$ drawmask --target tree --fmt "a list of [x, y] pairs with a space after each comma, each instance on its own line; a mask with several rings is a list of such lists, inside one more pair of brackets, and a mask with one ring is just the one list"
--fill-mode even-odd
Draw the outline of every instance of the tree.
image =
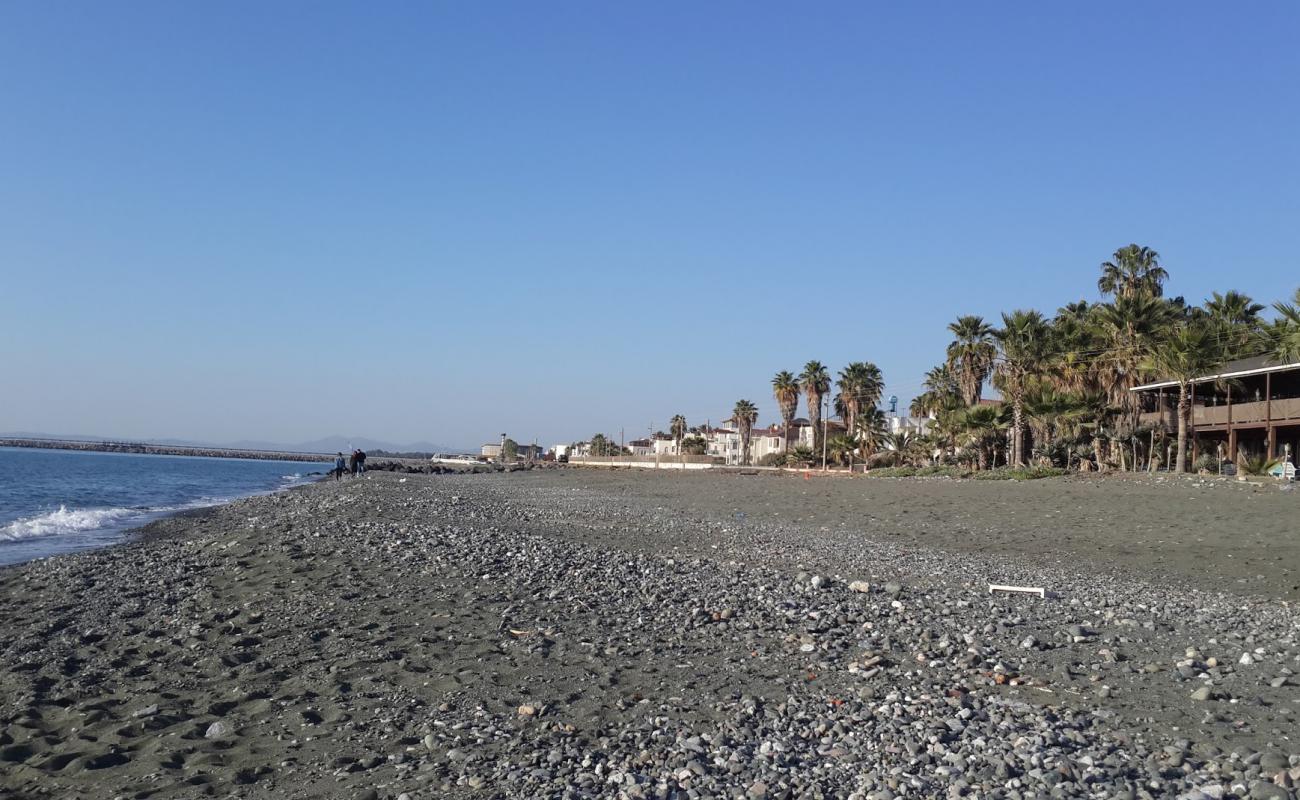
[[938, 417], [942, 412], [962, 407], [963, 403], [958, 380], [946, 363], [927, 371], [924, 380], [924, 391], [912, 400], [908, 411], [914, 416], [925, 416]]
[[624, 451], [620, 445], [609, 437], [599, 433], [591, 438], [590, 449], [591, 455], [596, 456], [613, 456], [622, 455]]
[[1289, 362], [1300, 361], [1300, 289], [1297, 289], [1291, 302], [1278, 302], [1273, 305], [1278, 315], [1268, 330], [1268, 335], [1274, 355], [1279, 359]]
[[885, 414], [878, 408], [873, 406], [861, 412], [855, 419], [855, 426], [853, 430], [853, 435], [858, 444], [861, 456], [864, 462], [882, 446], [888, 433], [888, 426]]
[[757, 420], [758, 414], [757, 408], [752, 402], [743, 399], [737, 401], [733, 409], [732, 421], [736, 424], [741, 440], [742, 450], [741, 464], [749, 464], [750, 443], [752, 428]]
[[1094, 318], [1097, 325], [1102, 352], [1092, 359], [1096, 386], [1107, 394], [1111, 407], [1120, 411], [1130, 427], [1135, 425], [1139, 412], [1137, 396], [1130, 390], [1141, 382], [1145, 357], [1152, 344], [1175, 315], [1175, 310], [1169, 303], [1145, 294], [1131, 297], [1118, 297], [1114, 302], [1096, 305]]
[[707, 442], [704, 437], [697, 435], [693, 435], [684, 438], [681, 443], [680, 448], [680, 452], [687, 455], [703, 455], [707, 453]]
[[821, 403], [823, 395], [829, 391], [831, 382], [828, 370], [817, 360], [807, 362], [800, 376], [800, 383], [805, 395], [809, 416], [809, 420], [813, 428], [813, 447], [815, 452], [820, 452], [823, 448], [823, 431], [820, 423], [822, 414]]
[[894, 466], [899, 466], [910, 462], [917, 454], [922, 446], [919, 437], [907, 430], [901, 429], [894, 432], [886, 433], [883, 438], [883, 443], [892, 455], [892, 462]]
[[788, 452], [789, 448], [790, 427], [796, 415], [798, 402], [800, 394], [800, 386], [798, 381], [790, 371], [779, 371], [772, 380], [773, 393], [784, 425], [783, 450]]
[[1213, 292], [1211, 297], [1204, 305], [1204, 311], [1211, 326], [1209, 334], [1216, 339], [1221, 349], [1223, 361], [1239, 357], [1259, 335], [1263, 329], [1260, 314], [1265, 308], [1262, 304], [1255, 303], [1250, 297], [1234, 290], [1230, 290], [1224, 294]]
[[672, 417], [670, 421], [670, 433], [676, 445], [676, 452], [682, 454], [682, 443], [687, 431], [687, 420], [683, 415], [677, 414]]
[[979, 316], [968, 315], [960, 317], [947, 327], [955, 338], [948, 347], [946, 365], [956, 376], [965, 406], [974, 405], [979, 401], [983, 384], [991, 370], [997, 351], [993, 335], [995, 330]]
[[512, 461], [516, 459], [518, 455], [518, 444], [513, 439], [507, 438], [502, 449], [502, 461]]
[[1007, 427], [1002, 411], [997, 406], [987, 405], [975, 405], [958, 412], [955, 421], [965, 445], [973, 450], [978, 468], [986, 469], [990, 466], [991, 456], [995, 456], [996, 447]]
[[874, 408], [878, 405], [883, 389], [883, 377], [881, 371], [875, 364], [868, 362], [852, 362], [841, 371], [838, 382], [839, 386], [839, 393], [836, 399], [836, 408], [844, 422], [847, 431], [855, 431], [857, 417], [864, 408]]
[[1159, 263], [1159, 253], [1148, 247], [1131, 244], [1114, 252], [1113, 261], [1104, 262], [1101, 266], [1102, 274], [1098, 281], [1099, 292], [1119, 298], [1143, 295], [1158, 298], [1162, 296], [1163, 284], [1168, 278], [1168, 273]]
[[1024, 401], [1029, 379], [1044, 367], [1050, 354], [1050, 329], [1040, 313], [1036, 311], [1018, 310], [1002, 314], [1003, 328], [995, 333], [1001, 352], [1001, 359], [998, 363], [997, 370], [1004, 383], [1005, 389], [1013, 413], [1012, 450], [1011, 463], [1017, 466], [1024, 465]]
[[1206, 325], [1191, 323], [1169, 327], [1161, 338], [1155, 342], [1148, 355], [1149, 368], [1164, 379], [1176, 382], [1179, 389], [1177, 435], [1177, 448], [1175, 472], [1184, 473], [1186, 466], [1186, 435], [1191, 412], [1190, 387], [1196, 378], [1206, 374], [1217, 365], [1219, 353], [1215, 342]]
[[852, 457], [858, 448], [858, 443], [854, 437], [846, 434], [838, 434], [831, 437], [827, 442], [828, 455], [831, 462], [846, 466], [851, 464]]

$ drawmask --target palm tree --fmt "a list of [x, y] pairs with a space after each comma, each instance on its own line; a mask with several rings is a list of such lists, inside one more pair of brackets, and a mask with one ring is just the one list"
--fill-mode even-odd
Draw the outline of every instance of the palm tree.
[[1184, 473], [1186, 465], [1186, 437], [1191, 407], [1189, 389], [1194, 379], [1208, 373], [1218, 362], [1218, 352], [1215, 342], [1204, 325], [1196, 324], [1184, 324], [1168, 328], [1165, 335], [1150, 349], [1148, 356], [1149, 367], [1163, 378], [1176, 382], [1179, 390], [1177, 436], [1177, 448], [1175, 472]]
[[827, 443], [827, 448], [831, 462], [843, 465], [851, 465], [853, 455], [857, 450], [859, 445], [855, 438], [846, 434], [838, 434], [831, 437]]
[[838, 382], [840, 391], [836, 399], [836, 407], [848, 431], [856, 431], [856, 418], [863, 408], [874, 408], [879, 402], [883, 389], [883, 377], [881, 371], [875, 364], [868, 362], [852, 362], [841, 371]]
[[1168, 273], [1159, 263], [1159, 253], [1148, 247], [1131, 244], [1114, 252], [1113, 261], [1104, 262], [1101, 266], [1102, 274], [1098, 281], [1098, 289], [1104, 294], [1114, 295], [1118, 298], [1142, 295], [1159, 298], [1162, 294], [1164, 281], [1168, 279]]
[[1277, 358], [1290, 362], [1300, 361], [1300, 289], [1297, 289], [1290, 303], [1280, 302], [1275, 303], [1274, 307], [1278, 315], [1268, 331], [1274, 353]]
[[900, 466], [911, 460], [921, 446], [920, 438], [904, 428], [894, 432], [885, 434], [882, 440], [884, 444], [892, 454], [893, 466]]
[[997, 352], [993, 337], [994, 329], [979, 316], [969, 315], [960, 317], [948, 326], [955, 338], [948, 347], [946, 364], [957, 376], [965, 406], [974, 405], [979, 401], [983, 383], [988, 376]]
[[671, 417], [669, 427], [670, 433], [674, 440], [676, 452], [682, 454], [681, 446], [687, 432], [688, 427], [686, 418], [682, 414], [678, 414]]
[[966, 445], [974, 449], [978, 468], [987, 469], [990, 465], [990, 454], [995, 455], [995, 451], [1002, 434], [1006, 429], [1006, 423], [999, 407], [988, 405], [975, 405], [958, 412], [956, 421]]
[[707, 452], [707, 441], [702, 435], [694, 434], [683, 439], [680, 452], [686, 455], [705, 455]]
[[736, 424], [742, 445], [742, 464], [748, 464], [752, 428], [757, 420], [758, 414], [757, 407], [751, 402], [744, 399], [737, 401], [733, 409], [732, 421]]
[[802, 373], [799, 377], [800, 383], [805, 395], [809, 416], [809, 420], [813, 428], [813, 448], [815, 452], [820, 452], [823, 447], [823, 433], [820, 422], [822, 414], [821, 403], [823, 395], [829, 391], [831, 382], [828, 370], [819, 361], [813, 360], [806, 363]]
[[800, 386], [798, 381], [790, 371], [779, 371], [772, 380], [773, 393], [784, 425], [783, 452], [788, 452], [789, 446], [790, 427], [796, 415], [800, 391]]
[[855, 420], [855, 426], [852, 430], [864, 462], [882, 446], [888, 433], [888, 428], [885, 413], [873, 405], [859, 413]]
[[1017, 467], [1024, 464], [1024, 400], [1030, 377], [1035, 375], [1046, 365], [1050, 352], [1050, 329], [1040, 312], [1018, 310], [1002, 314], [1003, 326], [995, 335], [1002, 351], [996, 370], [1003, 381], [1012, 410], [1013, 420], [1012, 452], [1011, 463]]
[[924, 391], [913, 399], [909, 407], [910, 413], [914, 416], [926, 416], [937, 417], [943, 412], [961, 407], [962, 399], [958, 382], [952, 371], [945, 363], [928, 371], [924, 379]]
[[1119, 297], [1113, 302], [1095, 306], [1095, 319], [1104, 352], [1093, 360], [1095, 382], [1098, 388], [1105, 392], [1112, 407], [1121, 410], [1129, 426], [1135, 426], [1139, 411], [1138, 398], [1130, 390], [1141, 382], [1145, 354], [1174, 316], [1175, 311], [1167, 302], [1145, 295]]
[[1224, 294], [1213, 292], [1211, 298], [1204, 303], [1204, 310], [1213, 329], [1210, 333], [1217, 339], [1221, 347], [1223, 360], [1241, 357], [1246, 348], [1258, 337], [1262, 329], [1262, 321], [1259, 315], [1266, 308], [1261, 304], [1255, 303], [1250, 297], [1234, 290], [1230, 290]]

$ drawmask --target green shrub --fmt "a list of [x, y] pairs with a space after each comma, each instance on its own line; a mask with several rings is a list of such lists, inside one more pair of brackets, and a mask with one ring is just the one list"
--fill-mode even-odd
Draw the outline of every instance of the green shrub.
[[1001, 468], [974, 473], [970, 476], [979, 480], [1032, 480], [1053, 477], [1058, 477], [1066, 474], [1066, 469], [1055, 467], [1031, 466], [1027, 467]]

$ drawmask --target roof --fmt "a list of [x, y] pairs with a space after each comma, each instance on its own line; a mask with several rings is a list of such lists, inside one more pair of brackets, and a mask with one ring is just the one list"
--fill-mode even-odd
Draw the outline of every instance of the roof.
[[[1278, 361], [1273, 356], [1265, 355], [1231, 361], [1221, 366], [1217, 372], [1196, 378], [1192, 383], [1200, 383], [1230, 378], [1300, 369], [1300, 362]], [[1140, 391], [1172, 387], [1176, 387], [1179, 382], [1166, 380], [1135, 386], [1129, 391]]]

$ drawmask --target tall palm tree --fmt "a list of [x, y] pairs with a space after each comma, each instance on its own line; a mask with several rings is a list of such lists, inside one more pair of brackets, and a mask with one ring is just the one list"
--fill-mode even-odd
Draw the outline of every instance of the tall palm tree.
[[1011, 463], [1016, 466], [1024, 465], [1024, 401], [1030, 378], [1045, 367], [1051, 351], [1050, 328], [1040, 313], [1036, 311], [1017, 310], [1002, 315], [1003, 327], [995, 333], [1001, 352], [1001, 359], [998, 363], [997, 370], [1005, 385], [1007, 397], [1011, 405], [1013, 418]]
[[1273, 305], [1278, 315], [1268, 331], [1274, 353], [1277, 358], [1290, 362], [1300, 361], [1300, 289], [1297, 289], [1291, 302], [1278, 302]]
[[1230, 289], [1225, 293], [1213, 292], [1212, 297], [1205, 302], [1204, 306], [1212, 321], [1232, 325], [1254, 326], [1260, 321], [1260, 314], [1265, 308], [1262, 304], [1256, 303], [1249, 296]]
[[993, 337], [994, 329], [979, 316], [969, 315], [960, 317], [947, 327], [954, 336], [954, 341], [947, 348], [947, 365], [957, 376], [965, 406], [975, 405], [979, 400], [983, 383], [990, 373], [997, 350]]
[[742, 464], [749, 464], [750, 443], [752, 428], [757, 420], [758, 414], [757, 408], [751, 401], [741, 399], [734, 405], [732, 421], [736, 424], [741, 440], [742, 448]]
[[839, 393], [836, 399], [837, 410], [845, 423], [846, 429], [851, 432], [856, 430], [856, 420], [863, 408], [873, 408], [878, 404], [883, 391], [883, 377], [879, 368], [871, 362], [852, 362], [841, 371], [838, 379]]
[[811, 360], [805, 364], [804, 368], [799, 377], [800, 384], [803, 389], [808, 409], [809, 420], [813, 428], [813, 448], [815, 452], [820, 453], [823, 446], [823, 433], [821, 425], [821, 418], [822, 414], [821, 403], [823, 395], [829, 391], [831, 383], [829, 372], [819, 361]]
[[1177, 448], [1175, 472], [1182, 473], [1186, 470], [1186, 437], [1191, 408], [1189, 390], [1194, 379], [1207, 373], [1217, 365], [1219, 353], [1216, 343], [1206, 326], [1198, 324], [1185, 324], [1167, 328], [1164, 336], [1155, 342], [1148, 354], [1148, 362], [1150, 369], [1163, 378], [1177, 383], [1179, 391], [1178, 403]]
[[790, 427], [796, 415], [800, 391], [800, 386], [798, 381], [790, 371], [779, 371], [772, 380], [773, 393], [784, 425], [783, 452], [788, 452], [789, 446]]
[[1211, 298], [1204, 303], [1204, 310], [1212, 327], [1210, 334], [1219, 341], [1223, 361], [1243, 357], [1262, 331], [1262, 320], [1259, 314], [1266, 308], [1261, 304], [1255, 303], [1251, 297], [1230, 289], [1224, 295], [1214, 291]]
[[1096, 386], [1107, 394], [1111, 406], [1121, 411], [1123, 419], [1129, 427], [1136, 425], [1139, 409], [1137, 396], [1130, 390], [1141, 382], [1145, 355], [1153, 343], [1175, 316], [1175, 308], [1160, 299], [1144, 295], [1117, 298], [1113, 303], [1098, 304], [1095, 308], [1095, 319], [1104, 351], [1093, 359]]
[[676, 414], [670, 420], [669, 431], [674, 440], [675, 445], [675, 449], [678, 454], [682, 454], [681, 447], [682, 441], [685, 437], [688, 427], [686, 418], [680, 414]]
[[1168, 272], [1159, 263], [1159, 253], [1148, 247], [1131, 244], [1114, 252], [1113, 261], [1104, 262], [1101, 266], [1102, 274], [1098, 281], [1098, 288], [1102, 293], [1121, 297], [1132, 297], [1140, 295], [1160, 297], [1163, 291], [1163, 284], [1168, 278]]

